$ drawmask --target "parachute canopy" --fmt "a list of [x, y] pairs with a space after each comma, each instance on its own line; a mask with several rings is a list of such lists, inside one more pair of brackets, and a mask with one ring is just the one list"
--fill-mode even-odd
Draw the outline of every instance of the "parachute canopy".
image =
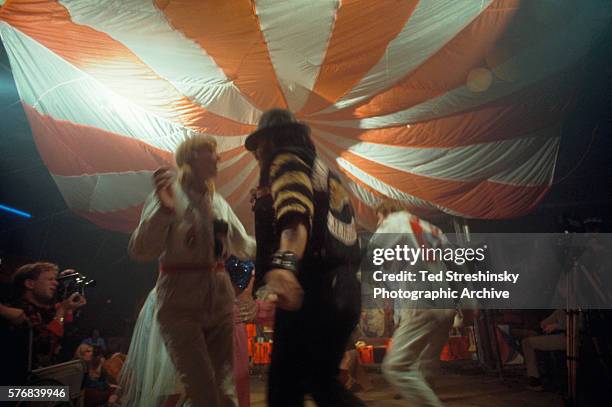
[[372, 225], [371, 207], [384, 197], [404, 200], [419, 214], [446, 213], [463, 217], [500, 218], [519, 216], [533, 209], [551, 186], [558, 151], [561, 119], [571, 104], [576, 84], [572, 72], [588, 51], [593, 38], [609, 24], [612, 8], [606, 1], [430, 0], [297, 1], [287, 2], [264, 0], [207, 1], [127, 0], [92, 1], [10, 0], [0, 10], [0, 35], [10, 60], [12, 72], [38, 149], [69, 208], [104, 227], [128, 232], [136, 225], [143, 200], [152, 189], [151, 174], [158, 166], [171, 164], [173, 150], [187, 136], [201, 132], [216, 137], [222, 158], [217, 187], [247, 224], [251, 219], [248, 190], [257, 184], [257, 164], [242, 144], [264, 110], [275, 107], [289, 108], [308, 126], [321, 156], [347, 183], [363, 227]]

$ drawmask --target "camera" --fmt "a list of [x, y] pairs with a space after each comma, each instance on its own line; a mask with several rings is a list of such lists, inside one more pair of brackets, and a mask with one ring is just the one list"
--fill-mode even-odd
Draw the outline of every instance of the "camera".
[[97, 282], [93, 279], [90, 279], [86, 276], [77, 272], [73, 272], [73, 273], [62, 275], [57, 278], [59, 285], [56, 294], [58, 302], [64, 300], [71, 296], [75, 292], [84, 295], [85, 287], [95, 287]]

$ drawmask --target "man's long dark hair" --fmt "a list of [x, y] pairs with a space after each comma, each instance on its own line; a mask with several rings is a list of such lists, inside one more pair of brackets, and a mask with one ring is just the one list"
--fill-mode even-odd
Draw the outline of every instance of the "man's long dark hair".
[[260, 172], [260, 186], [264, 186], [268, 184], [268, 172], [271, 161], [277, 151], [281, 149], [286, 150], [290, 149], [305, 150], [313, 157], [316, 155], [316, 148], [310, 136], [310, 128], [306, 125], [298, 122], [290, 111], [282, 109], [272, 109], [265, 112], [259, 121], [258, 128], [266, 132], [263, 138], [273, 147], [266, 151], [261, 163]]
[[313, 152], [317, 152], [315, 146], [310, 136], [310, 128], [307, 126], [298, 122], [290, 111], [283, 109], [272, 109], [265, 112], [260, 119], [258, 125], [258, 129], [270, 128], [269, 140], [272, 142], [275, 148], [285, 148], [290, 147], [305, 148]]

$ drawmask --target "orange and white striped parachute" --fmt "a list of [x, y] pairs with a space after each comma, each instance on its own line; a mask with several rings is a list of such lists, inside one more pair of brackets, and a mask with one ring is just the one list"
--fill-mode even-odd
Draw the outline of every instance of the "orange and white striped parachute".
[[254, 129], [261, 112], [272, 107], [289, 108], [310, 127], [321, 157], [340, 171], [351, 191], [362, 225], [371, 225], [371, 206], [384, 196], [408, 201], [418, 214], [441, 212], [467, 217], [500, 218], [522, 215], [534, 207], [550, 187], [559, 145], [559, 122], [572, 99], [571, 70], [585, 55], [593, 38], [610, 22], [611, 8], [606, 1], [432, 0], [335, 0], [295, 1], [247, 0], [217, 1], [175, 0], [9, 0], [0, 10], [0, 33], [38, 149], [69, 207], [105, 228], [128, 231], [136, 224], [143, 199], [152, 190], [150, 175], [158, 166], [172, 162], [172, 153], [182, 138], [198, 132], [216, 136], [222, 157], [218, 188], [247, 224], [251, 219], [248, 192], [257, 182], [256, 163], [243, 147], [245, 136]]

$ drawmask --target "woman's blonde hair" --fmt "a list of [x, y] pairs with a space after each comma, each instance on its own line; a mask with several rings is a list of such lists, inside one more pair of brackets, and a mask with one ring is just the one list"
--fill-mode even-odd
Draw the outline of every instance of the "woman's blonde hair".
[[93, 346], [85, 343], [82, 343], [76, 348], [74, 356], [75, 359], [83, 359], [84, 353], [89, 347], [93, 353]]
[[175, 153], [175, 159], [179, 172], [179, 182], [185, 186], [194, 186], [199, 182], [204, 182], [204, 189], [214, 193], [214, 181], [212, 178], [204, 180], [196, 180], [191, 166], [191, 164], [196, 157], [197, 152], [201, 150], [206, 150], [212, 153], [216, 152], [217, 146], [216, 140], [212, 137], [207, 135], [195, 135], [183, 141], [178, 147]]

